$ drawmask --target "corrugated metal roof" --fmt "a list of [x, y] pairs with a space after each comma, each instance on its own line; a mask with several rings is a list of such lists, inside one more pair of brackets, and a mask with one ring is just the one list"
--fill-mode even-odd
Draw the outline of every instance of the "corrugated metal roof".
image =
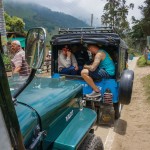
[[20, 41], [22, 49], [23, 48], [25, 48], [25, 42], [26, 38], [22, 37], [18, 37], [14, 38], [8, 38], [8, 41], [12, 41], [16, 40]]

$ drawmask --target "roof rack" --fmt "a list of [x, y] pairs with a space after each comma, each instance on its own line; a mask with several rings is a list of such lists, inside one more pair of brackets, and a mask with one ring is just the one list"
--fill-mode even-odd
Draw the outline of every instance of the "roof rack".
[[73, 33], [77, 33], [75, 34], [80, 33], [115, 33], [115, 32], [114, 28], [110, 27], [94, 27], [96, 28], [92, 27], [86, 27], [82, 28], [59, 28], [59, 34]]

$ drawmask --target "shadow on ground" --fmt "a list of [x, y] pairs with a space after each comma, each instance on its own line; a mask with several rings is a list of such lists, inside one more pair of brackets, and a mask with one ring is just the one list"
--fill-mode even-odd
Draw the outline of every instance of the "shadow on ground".
[[125, 135], [126, 134], [127, 124], [127, 122], [121, 119], [118, 119], [115, 123], [114, 128], [114, 132], [118, 133], [116, 134]]

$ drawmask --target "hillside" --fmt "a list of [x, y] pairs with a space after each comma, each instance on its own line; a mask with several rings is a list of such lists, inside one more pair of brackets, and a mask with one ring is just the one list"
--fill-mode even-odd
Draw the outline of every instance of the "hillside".
[[5, 0], [4, 3], [4, 10], [11, 16], [17, 16], [24, 19], [25, 25], [25, 29], [28, 30], [29, 28], [43, 26], [41, 27], [45, 27], [48, 31], [52, 31], [53, 30], [57, 27], [68, 27], [66, 28], [73, 27], [87, 27], [88, 25], [84, 22], [70, 15], [65, 14], [60, 12], [56, 12], [49, 9], [45, 7], [38, 5], [30, 3], [16, 3], [13, 1], [9, 0], [9, 2]]

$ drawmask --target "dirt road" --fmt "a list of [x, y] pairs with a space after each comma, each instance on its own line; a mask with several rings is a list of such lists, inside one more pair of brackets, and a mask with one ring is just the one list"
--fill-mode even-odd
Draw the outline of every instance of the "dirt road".
[[[150, 72], [150, 67], [146, 67], [140, 68], [136, 66], [134, 70], [135, 75], [133, 91], [132, 98], [130, 105], [126, 106], [124, 106], [122, 112], [121, 117], [116, 125], [114, 129], [115, 134], [114, 139], [112, 145], [108, 148], [106, 149], [113, 150], [150, 150], [150, 103], [147, 102], [145, 92], [141, 81], [142, 77], [147, 76]], [[129, 66], [133, 69], [135, 65], [134, 60]]]

